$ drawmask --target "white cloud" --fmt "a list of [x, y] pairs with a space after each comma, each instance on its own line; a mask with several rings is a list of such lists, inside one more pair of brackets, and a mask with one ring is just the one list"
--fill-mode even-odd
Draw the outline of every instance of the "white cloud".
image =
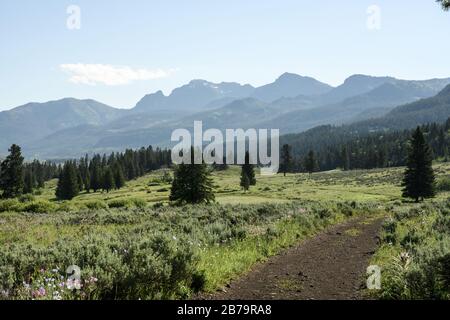
[[70, 75], [69, 81], [76, 84], [94, 85], [101, 84], [112, 86], [123, 85], [131, 83], [132, 81], [147, 80], [151, 80], [163, 78], [170, 76], [170, 75], [177, 70], [173, 69], [166, 70], [160, 69], [151, 70], [147, 69], [136, 69], [126, 66], [117, 66], [101, 64], [88, 64], [79, 63], [75, 64], [64, 64], [60, 65], [61, 70]]

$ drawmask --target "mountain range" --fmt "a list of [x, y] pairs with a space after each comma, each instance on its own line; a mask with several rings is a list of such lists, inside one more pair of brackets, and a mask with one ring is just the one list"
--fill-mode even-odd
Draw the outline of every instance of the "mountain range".
[[52, 159], [77, 157], [87, 152], [107, 152], [150, 145], [169, 146], [171, 133], [176, 128], [192, 128], [194, 120], [202, 120], [205, 128], [217, 128], [223, 130], [229, 128], [279, 128], [282, 134], [301, 132], [325, 124], [337, 125], [355, 123], [378, 130], [410, 127], [428, 121], [443, 121], [450, 116], [450, 78], [418, 81], [399, 80], [392, 77], [375, 77], [364, 75], [355, 75], [348, 78], [340, 86], [334, 87], [311, 78], [286, 72], [272, 83], [259, 87], [231, 82], [213, 83], [203, 80], [193, 80], [184, 86], [175, 89], [167, 96], [160, 91], [145, 96], [131, 109], [117, 109], [93, 100], [81, 100], [70, 98], [42, 103], [31, 103], [0, 113], [0, 155], [13, 143], [20, 144], [27, 158]]

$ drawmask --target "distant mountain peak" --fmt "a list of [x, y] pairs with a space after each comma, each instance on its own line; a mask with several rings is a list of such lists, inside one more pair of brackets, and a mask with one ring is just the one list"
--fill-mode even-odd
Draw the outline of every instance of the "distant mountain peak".
[[191, 80], [188, 84], [189, 87], [205, 86], [209, 86], [214, 84], [210, 82], [202, 79], [193, 79], [195, 80]]
[[277, 78], [277, 81], [286, 80], [292, 79], [303, 78], [303, 77], [297, 74], [293, 73], [286, 72], [284, 73]]
[[256, 88], [255, 92], [252, 96], [266, 102], [272, 102], [281, 98], [290, 98], [300, 96], [311, 96], [323, 94], [331, 90], [332, 87], [311, 77], [307, 77], [292, 73], [285, 72], [272, 83]]
[[346, 79], [345, 78], [344, 84], [354, 83], [358, 83], [370, 81], [374, 81], [378, 80], [383, 81], [395, 80], [395, 78], [386, 76], [373, 76], [362, 74], [356, 74], [352, 75]]

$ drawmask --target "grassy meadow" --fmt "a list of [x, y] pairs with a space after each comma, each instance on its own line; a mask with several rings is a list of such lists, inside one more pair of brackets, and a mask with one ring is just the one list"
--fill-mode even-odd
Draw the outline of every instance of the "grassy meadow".
[[[70, 201], [58, 202], [55, 198], [56, 181], [50, 181], [32, 196], [0, 201], [0, 299], [169, 299], [188, 298], [198, 292], [211, 292], [221, 288], [230, 280], [248, 271], [256, 262], [261, 261], [331, 225], [357, 215], [381, 215], [389, 217], [403, 210], [409, 212], [418, 206], [424, 206], [422, 218], [439, 206], [445, 206], [449, 192], [440, 192], [436, 198], [419, 205], [401, 201], [401, 180], [403, 168], [343, 172], [338, 170], [311, 174], [294, 174], [270, 176], [257, 176], [257, 184], [244, 193], [239, 186], [239, 167], [231, 167], [225, 171], [213, 172], [216, 200], [214, 205], [174, 207], [169, 205], [170, 184], [163, 180], [163, 171], [157, 171], [130, 182], [122, 189], [109, 192], [83, 193]], [[407, 224], [405, 219], [419, 219], [403, 214], [402, 226], [396, 229], [398, 241], [385, 241], [374, 257], [374, 261], [388, 268], [403, 251], [401, 241], [414, 221]], [[435, 164], [435, 170], [439, 180], [450, 175], [450, 164]], [[72, 265], [80, 266], [82, 276], [74, 280], [67, 278], [66, 268]], [[439, 217], [434, 214], [420, 223], [429, 227], [434, 225]], [[73, 285], [79, 285], [81, 290], [73, 290]], [[424, 231], [423, 239], [431, 236]], [[389, 297], [384, 291], [379, 297]], [[433, 238], [434, 244], [440, 241]]]

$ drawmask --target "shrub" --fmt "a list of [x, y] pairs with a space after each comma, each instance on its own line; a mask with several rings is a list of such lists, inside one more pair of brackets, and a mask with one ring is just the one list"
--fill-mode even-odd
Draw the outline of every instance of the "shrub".
[[[148, 237], [129, 237], [125, 238], [104, 236], [93, 236], [69, 241], [61, 239], [51, 247], [41, 248], [28, 245], [13, 245], [0, 252], [0, 290], [9, 292], [13, 296], [24, 299], [33, 297], [33, 290], [46, 285], [41, 274], [46, 274], [54, 270], [54, 278], [61, 282], [60, 277], [64, 277], [66, 268], [71, 265], [80, 266], [82, 278], [80, 282], [84, 285], [78, 297], [62, 297], [66, 298], [91, 299], [170, 299], [176, 297], [185, 297], [190, 290], [195, 290], [203, 288], [202, 277], [194, 271], [197, 259], [190, 247], [183, 241], [176, 242], [161, 234], [156, 234]], [[43, 293], [34, 298], [40, 299], [51, 299], [47, 286]], [[91, 290], [87, 288], [91, 281], [95, 282], [95, 287]]]
[[144, 199], [140, 198], [130, 198], [129, 200], [131, 205], [136, 206], [134, 207], [142, 209], [145, 208], [147, 206], [147, 202]]
[[0, 212], [21, 212], [23, 209], [23, 204], [18, 201], [20, 200], [16, 199], [7, 199], [5, 200], [0, 200]]
[[338, 207], [342, 214], [346, 216], [347, 217], [353, 216], [354, 212], [354, 208], [355, 209], [357, 205], [356, 202], [353, 202], [349, 204], [347, 203], [338, 203]]
[[57, 210], [59, 211], [66, 212], [70, 212], [78, 210], [78, 207], [76, 205], [69, 201], [64, 201], [59, 205]]
[[44, 200], [39, 200], [35, 201], [29, 202], [25, 204], [24, 205], [22, 210], [26, 212], [35, 213], [46, 213], [53, 212], [56, 208], [54, 204]]
[[104, 201], [98, 200], [91, 200], [93, 201], [89, 201], [84, 204], [89, 210], [97, 210], [108, 209], [108, 203], [107, 205]]
[[24, 194], [19, 197], [19, 201], [22, 203], [34, 201], [35, 199], [35, 197], [31, 194]]
[[316, 213], [320, 219], [326, 219], [331, 217], [332, 215], [332, 211], [328, 208], [319, 208], [316, 212]]
[[403, 238], [400, 242], [400, 245], [404, 248], [410, 250], [414, 250], [415, 246], [420, 243], [421, 239], [421, 237], [416, 230], [412, 229], [414, 230], [409, 230], [408, 232]]
[[165, 204], [161, 202], [157, 202], [155, 203], [154, 203], [152, 207], [155, 209], [160, 208], [162, 208], [164, 205]]
[[110, 208], [132, 208], [134, 207], [142, 209], [146, 207], [147, 203], [144, 199], [140, 198], [125, 198], [121, 199], [117, 199], [109, 201], [108, 204]]
[[382, 241], [386, 243], [390, 243], [395, 244], [397, 240], [396, 233], [397, 226], [397, 222], [393, 219], [388, 219], [383, 223], [382, 227], [383, 231], [382, 236]]
[[416, 261], [413, 265], [410, 271], [406, 273], [407, 298], [412, 299], [450, 299], [450, 252], [442, 248], [428, 248], [430, 247], [421, 249], [416, 258]]
[[130, 203], [128, 199], [116, 199], [108, 202], [108, 206], [111, 208], [124, 208], [128, 207]]
[[440, 233], [446, 233], [450, 235], [450, 216], [448, 215], [440, 215], [435, 221], [433, 225], [434, 230]]
[[206, 284], [206, 276], [204, 271], [198, 271], [200, 272], [195, 272], [192, 276], [192, 280], [191, 287], [194, 293], [197, 293], [203, 290]]
[[444, 177], [443, 177], [438, 180], [436, 185], [436, 189], [441, 192], [450, 191], [450, 177], [448, 176]]

